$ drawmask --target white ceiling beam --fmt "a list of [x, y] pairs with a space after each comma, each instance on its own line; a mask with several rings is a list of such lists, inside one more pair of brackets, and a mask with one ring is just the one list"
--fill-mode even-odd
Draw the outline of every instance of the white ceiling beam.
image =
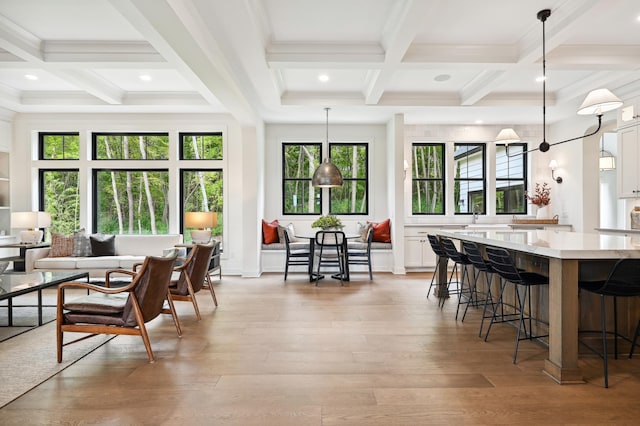
[[357, 68], [382, 66], [386, 57], [382, 46], [376, 43], [348, 43], [272, 43], [267, 48], [266, 59], [270, 68], [315, 68], [319, 66], [324, 66], [334, 68]]
[[369, 105], [377, 104], [390, 83], [397, 68], [416, 36], [422, 28], [425, 17], [430, 15], [429, 11], [434, 10], [439, 6], [440, 1], [433, 1], [427, 2], [415, 0], [407, 0], [401, 3], [397, 3], [397, 6], [386, 23], [382, 38], [382, 44], [385, 50], [385, 56], [384, 65], [379, 73], [372, 73], [373, 78], [367, 82], [365, 92], [365, 102]]
[[[207, 39], [208, 49], [203, 51], [200, 40], [194, 39], [192, 26], [202, 27], [204, 23], [191, 12], [193, 6], [190, 2], [183, 4], [171, 3], [166, 0], [109, 0], [112, 5], [134, 26], [167, 61], [173, 64], [207, 101], [214, 105], [222, 103], [241, 124], [256, 124], [257, 117], [251, 106], [243, 96], [231, 74], [223, 55], [211, 56], [221, 50], [213, 38]], [[181, 15], [175, 10], [174, 6], [180, 9]], [[185, 23], [185, 19], [191, 20]]]
[[[463, 105], [474, 105], [490, 93], [497, 89], [512, 77], [512, 73], [517, 71], [520, 66], [528, 66], [539, 61], [542, 56], [542, 25], [536, 16], [532, 16], [532, 22], [536, 22], [532, 27], [518, 43], [519, 56], [517, 61], [518, 65], [503, 73], [494, 73], [492, 78], [482, 78], [482, 84], [471, 84], [464, 88], [461, 95]], [[596, 5], [598, 0], [568, 0], [555, 10], [545, 23], [545, 29], [546, 49], [547, 53], [551, 51], [558, 46], [572, 34], [577, 26], [581, 25], [578, 19]]]
[[32, 34], [17, 25], [2, 15], [0, 15], [0, 47], [20, 58], [26, 61], [34, 61], [39, 62], [43, 61], [43, 55], [41, 49], [41, 40]]
[[98, 67], [102, 63], [108, 62], [127, 63], [132, 63], [135, 65], [142, 63], [166, 63], [165, 59], [146, 41], [45, 41], [43, 44], [44, 60], [50, 63], [71, 63], [75, 65], [79, 62], [86, 63], [95, 63]]
[[81, 70], [66, 70], [51, 68], [44, 58], [42, 50], [43, 42], [33, 35], [9, 21], [0, 15], [0, 19], [5, 26], [0, 28], [0, 46], [11, 53], [19, 57], [25, 61], [24, 66], [27, 67], [31, 66], [44, 69], [49, 72], [61, 78], [110, 104], [119, 104], [122, 100], [123, 92], [96, 75], [92, 73]]
[[364, 105], [364, 99], [361, 92], [314, 92], [292, 91], [286, 91], [281, 97], [281, 104], [287, 106], [291, 105], [296, 106], [304, 105], [305, 106], [315, 106], [326, 107], [326, 105], [338, 106], [341, 105]]

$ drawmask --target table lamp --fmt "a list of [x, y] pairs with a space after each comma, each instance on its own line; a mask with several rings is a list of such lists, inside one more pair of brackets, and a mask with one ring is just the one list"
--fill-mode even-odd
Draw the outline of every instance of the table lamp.
[[212, 233], [210, 229], [204, 229], [207, 228], [213, 228], [217, 226], [217, 212], [185, 212], [185, 228], [199, 228], [190, 230], [191, 239], [194, 244], [206, 244], [211, 238]]
[[48, 212], [32, 211], [30, 212], [13, 212], [11, 215], [12, 228], [17, 229], [27, 229], [20, 232], [21, 243], [26, 244], [37, 244], [42, 240], [43, 232], [40, 228], [47, 228], [51, 226], [51, 217]]

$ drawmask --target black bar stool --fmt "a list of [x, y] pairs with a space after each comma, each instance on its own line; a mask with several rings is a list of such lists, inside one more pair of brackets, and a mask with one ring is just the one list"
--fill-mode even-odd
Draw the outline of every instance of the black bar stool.
[[[473, 299], [470, 280], [467, 267], [472, 265], [466, 254], [459, 251], [451, 239], [440, 237], [440, 243], [448, 258], [454, 262], [454, 266], [448, 284], [448, 289], [452, 281], [453, 275], [456, 274], [457, 280], [457, 290], [453, 293], [458, 295], [458, 302], [456, 312], [456, 321], [458, 318], [459, 309], [461, 304], [467, 304], [472, 303]], [[462, 270], [462, 275], [460, 279], [458, 267]], [[466, 277], [467, 286], [465, 290], [465, 278]], [[463, 302], [463, 297], [466, 297], [466, 301]], [[444, 305], [444, 298], [443, 300], [442, 305]]]
[[[487, 316], [487, 308], [489, 301], [491, 304], [491, 312], [495, 311], [495, 306], [492, 295], [491, 287], [494, 271], [490, 264], [484, 258], [477, 244], [473, 242], [463, 241], [462, 244], [463, 249], [474, 268], [473, 279], [473, 294], [475, 295], [477, 303], [484, 302], [482, 316], [479, 333], [479, 338], [482, 334], [483, 326], [485, 318], [491, 318], [491, 316]], [[483, 273], [485, 278], [486, 285], [486, 289], [483, 295], [484, 299], [478, 301], [477, 290], [477, 284], [478, 280]], [[464, 322], [469, 304], [466, 305], [462, 320]]]
[[429, 234], [427, 237], [433, 252], [436, 254], [436, 267], [428, 290], [427, 297], [428, 299], [431, 289], [436, 285], [435, 280], [438, 275], [440, 264], [441, 259], [445, 259], [446, 262], [445, 265], [448, 265], [448, 258], [445, 252], [440, 243], [439, 239], [434, 235]]
[[[604, 369], [604, 386], [608, 389], [608, 365], [606, 321], [605, 302], [605, 296], [613, 296], [614, 318], [614, 358], [617, 359], [618, 349], [617, 302], [617, 297], [631, 297], [640, 296], [640, 259], [627, 258], [617, 261], [606, 280], [592, 281], [579, 281], [579, 289], [591, 292], [600, 295], [601, 301], [602, 340], [603, 350], [602, 354]], [[629, 357], [632, 357], [638, 334], [638, 326], [633, 339]]]
[[[521, 271], [516, 266], [509, 252], [503, 248], [489, 247], [485, 248], [486, 253], [490, 264], [496, 273], [500, 276], [501, 288], [500, 295], [492, 315], [485, 339], [487, 341], [492, 326], [495, 322], [503, 322], [518, 321], [518, 326], [514, 354], [513, 363], [516, 364], [519, 340], [531, 340], [543, 337], [547, 337], [549, 335], [533, 335], [532, 322], [538, 319], [532, 318], [531, 305], [531, 287], [550, 284], [548, 278], [538, 273]], [[517, 312], [511, 315], [505, 314], [501, 321], [496, 321], [497, 308], [503, 304], [503, 298], [505, 289], [508, 282], [515, 285], [518, 306], [514, 306]], [[525, 305], [528, 299], [529, 314], [525, 318]], [[523, 296], [520, 291], [520, 286], [525, 288]], [[527, 332], [525, 320], [529, 323], [529, 331]], [[522, 331], [524, 325], [524, 337], [520, 338]]]

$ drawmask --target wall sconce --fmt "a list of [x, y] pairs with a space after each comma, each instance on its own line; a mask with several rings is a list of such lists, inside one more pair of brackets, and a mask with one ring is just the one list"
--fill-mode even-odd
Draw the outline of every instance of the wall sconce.
[[17, 212], [11, 213], [12, 228], [21, 229], [19, 228], [28, 229], [20, 232], [21, 244], [37, 244], [42, 240], [43, 232], [40, 228], [47, 228], [51, 226], [51, 217], [48, 212], [32, 211], [30, 212]]
[[197, 228], [199, 229], [194, 229], [190, 232], [192, 243], [197, 244], [205, 244], [210, 241], [212, 233], [210, 229], [204, 229], [207, 228], [215, 228], [217, 225], [217, 212], [185, 212], [185, 228]]
[[407, 160], [405, 159], [403, 163], [404, 177], [406, 180], [407, 171], [409, 167], [409, 164]]
[[555, 177], [554, 173], [558, 166], [557, 161], [555, 160], [551, 160], [549, 164], [549, 168], [551, 168], [552, 175], [552, 179], [556, 181], [559, 184], [563, 182], [563, 181], [562, 177]]

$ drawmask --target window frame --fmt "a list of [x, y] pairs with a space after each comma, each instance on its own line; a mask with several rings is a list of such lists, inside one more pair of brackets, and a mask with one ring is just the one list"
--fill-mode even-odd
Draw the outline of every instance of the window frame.
[[[446, 142], [412, 142], [411, 147], [411, 154], [412, 158], [416, 146], [429, 147], [440, 147], [442, 152], [440, 164], [442, 172], [440, 178], [416, 178], [412, 170], [411, 177], [411, 189], [409, 192], [410, 196], [409, 196], [411, 207], [411, 215], [420, 216], [445, 216], [447, 213], [447, 177], [446, 168], [447, 146]], [[415, 184], [422, 182], [439, 182], [442, 186], [442, 195], [443, 207], [441, 213], [427, 212], [414, 212], [413, 207], [413, 188]], [[414, 161], [413, 157], [411, 163], [412, 165]]]
[[[163, 172], [167, 173], [168, 182], [170, 182], [170, 170], [167, 168], [121, 168], [95, 167], [90, 169], [91, 175], [91, 209], [92, 213], [91, 220], [91, 224], [93, 232], [101, 232], [98, 228], [98, 215], [99, 211], [97, 203], [98, 203], [98, 178], [97, 174], [101, 172]], [[167, 234], [171, 227], [170, 219], [168, 219], [167, 226]], [[169, 203], [169, 208], [172, 206]]]
[[[91, 132], [91, 160], [96, 161], [147, 161], [151, 162], [158, 161], [167, 161], [171, 158], [170, 145], [170, 134], [167, 132], [95, 132]], [[98, 136], [125, 136], [129, 137], [148, 136], [166, 136], [168, 141], [167, 150], [167, 158], [145, 158], [147, 159], [139, 158], [114, 158], [110, 159], [106, 158], [97, 158], [97, 140]]]
[[[497, 147], [505, 147], [505, 156], [507, 157], [507, 161], [510, 161], [509, 158], [521, 158], [522, 163], [523, 177], [522, 179], [513, 179], [508, 176], [507, 178], [498, 178], [496, 169], [495, 182], [495, 201], [496, 205], [494, 207], [496, 216], [501, 215], [527, 215], [527, 205], [526, 200], [523, 204], [524, 210], [520, 212], [498, 212], [497, 209], [498, 195], [497, 197], [498, 187], [497, 183], [500, 181], [506, 181], [506, 182], [523, 180], [524, 191], [526, 192], [528, 182], [527, 178], [528, 174], [528, 158], [527, 154], [528, 144], [521, 142], [517, 143], [505, 144], [496, 144], [496, 166], [497, 164]], [[507, 150], [507, 146], [517, 146], [522, 148], [522, 153], [511, 157], [506, 154]]]
[[[217, 131], [213, 132], [179, 132], [178, 137], [178, 145], [179, 151], [178, 156], [178, 160], [183, 161], [219, 161], [224, 160], [224, 133], [221, 131]], [[183, 140], [185, 137], [196, 136], [217, 136], [219, 135], [222, 139], [222, 156], [219, 158], [202, 158], [198, 159], [192, 158], [184, 158], [184, 147]]]
[[[80, 160], [80, 132], [38, 132], [38, 160], [45, 161], [75, 161]], [[79, 140], [78, 158], [45, 158], [44, 153], [44, 138], [47, 136], [77, 136]], [[64, 154], [64, 148], [63, 151]]]
[[302, 145], [319, 146], [319, 160], [318, 165], [321, 164], [323, 156], [323, 150], [324, 144], [321, 142], [282, 142], [281, 145], [282, 149], [281, 154], [281, 210], [283, 216], [315, 216], [322, 215], [323, 205], [323, 191], [321, 189], [319, 192], [320, 213], [315, 212], [301, 213], [296, 212], [292, 213], [285, 210], [286, 204], [286, 198], [285, 194], [286, 188], [286, 183], [292, 181], [311, 182], [313, 178], [286, 178], [284, 158], [287, 146], [300, 146]]
[[[184, 217], [185, 211], [184, 188], [184, 172], [218, 172], [222, 175], [223, 185], [222, 204], [223, 206], [222, 211], [217, 211], [220, 220], [220, 215], [224, 225], [224, 212], [225, 197], [224, 184], [225, 174], [223, 168], [193, 168], [181, 168], [178, 170], [179, 190], [179, 220], [178, 218], [179, 227], [178, 232], [184, 235], [185, 231]], [[221, 247], [224, 246], [224, 226], [222, 228], [221, 242]]]
[[[366, 169], [364, 178], [347, 178], [343, 173], [343, 186], [348, 182], [359, 182], [364, 181], [365, 185], [365, 195], [366, 199], [365, 212], [336, 213], [332, 211], [332, 193], [333, 189], [329, 187], [329, 214], [333, 215], [348, 216], [361, 215], [367, 216], [369, 213], [369, 203], [370, 199], [369, 192], [369, 142], [330, 142], [328, 148], [330, 160], [331, 158], [331, 149], [335, 146], [349, 147], [356, 146], [363, 146], [365, 149], [365, 159]], [[337, 166], [335, 162], [331, 162]]]
[[455, 199], [455, 187], [457, 182], [482, 182], [482, 203], [483, 207], [481, 211], [477, 212], [478, 214], [485, 215], [487, 214], [487, 149], [487, 144], [482, 142], [454, 142], [453, 146], [454, 166], [455, 167], [456, 158], [455, 157], [456, 147], [461, 146], [476, 146], [477, 148], [473, 150], [468, 150], [464, 153], [468, 158], [469, 154], [479, 149], [482, 153], [482, 158], [481, 162], [482, 168], [482, 178], [457, 178], [455, 175], [455, 169], [453, 174], [454, 196], [454, 215], [474, 215], [474, 209], [467, 209], [470, 211], [464, 212], [457, 212], [455, 207], [458, 200]]
[[[44, 184], [45, 180], [44, 178], [46, 173], [53, 172], [74, 172], [78, 174], [78, 196], [80, 200], [82, 196], [80, 189], [80, 184], [79, 180], [80, 174], [80, 168], [63, 168], [57, 167], [55, 168], [38, 168], [38, 195], [39, 211], [47, 211], [46, 208], [45, 189]], [[80, 229], [80, 218], [81, 214], [80, 209], [80, 202], [78, 208], [78, 223], [74, 224], [74, 230]], [[46, 229], [45, 234], [49, 233], [50, 229]], [[59, 159], [57, 161], [65, 161]]]

